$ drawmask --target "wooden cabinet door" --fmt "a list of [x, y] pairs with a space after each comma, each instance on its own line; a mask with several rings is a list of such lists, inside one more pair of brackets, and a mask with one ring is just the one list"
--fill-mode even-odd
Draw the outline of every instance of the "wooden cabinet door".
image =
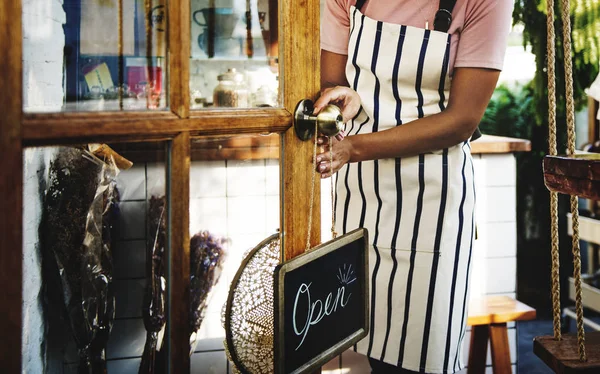
[[[23, 148], [59, 144], [143, 141], [157, 140], [170, 142], [170, 189], [173, 209], [179, 212], [171, 217], [172, 248], [183, 248], [171, 254], [171, 300], [178, 298], [179, 303], [172, 303], [169, 342], [171, 347], [170, 372], [179, 373], [190, 372], [186, 323], [189, 316], [189, 225], [190, 138], [207, 135], [230, 135], [254, 133], [280, 133], [280, 193], [282, 245], [285, 259], [290, 259], [304, 252], [309, 229], [312, 247], [320, 242], [320, 183], [312, 165], [313, 143], [300, 141], [295, 134], [292, 123], [295, 106], [301, 99], [314, 99], [319, 90], [319, 46], [320, 2], [316, 0], [269, 0], [269, 4], [278, 8], [278, 17], [270, 22], [271, 26], [278, 29], [276, 41], [270, 45], [278, 54], [281, 108], [191, 111], [190, 106], [190, 48], [191, 0], [168, 0], [168, 64], [169, 68], [168, 99], [170, 110], [159, 112], [84, 112], [32, 113], [23, 111], [23, 95], [22, 2], [18, 0], [0, 4], [0, 50], [6, 51], [6, 58], [0, 59], [0, 85], [5, 89], [0, 101], [3, 114], [0, 118], [0, 143], [3, 153], [0, 163], [0, 190], [3, 200], [0, 224], [0, 299], [4, 300], [0, 328], [4, 337], [0, 346], [1, 365], [6, 373], [19, 373], [22, 367], [21, 348], [23, 327], [21, 306], [23, 278], [22, 274], [23, 256], [22, 202], [24, 182], [22, 178]], [[313, 186], [315, 190], [311, 219], [309, 199]]]

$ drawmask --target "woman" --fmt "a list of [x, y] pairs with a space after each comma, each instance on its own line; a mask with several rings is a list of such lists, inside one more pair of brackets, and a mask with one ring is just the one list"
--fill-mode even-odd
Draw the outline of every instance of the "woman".
[[[440, 5], [432, 0], [365, 1], [345, 0], [327, 0], [321, 31], [322, 94], [315, 104], [315, 113], [331, 102], [340, 106], [346, 123], [345, 138], [333, 141], [333, 157], [331, 161], [326, 138], [320, 138], [321, 150], [317, 158], [317, 169], [324, 179], [337, 172], [336, 214], [339, 232], [346, 233], [358, 227], [367, 227], [370, 240], [371, 302], [370, 335], [356, 345], [357, 351], [368, 356], [374, 373], [453, 373], [463, 368], [461, 353], [465, 330], [469, 271], [474, 230], [474, 210], [475, 196], [469, 139], [478, 125], [496, 85], [502, 65], [511, 22], [512, 0], [442, 0]], [[431, 30], [435, 15], [441, 7], [439, 24], [450, 23], [448, 32]]]

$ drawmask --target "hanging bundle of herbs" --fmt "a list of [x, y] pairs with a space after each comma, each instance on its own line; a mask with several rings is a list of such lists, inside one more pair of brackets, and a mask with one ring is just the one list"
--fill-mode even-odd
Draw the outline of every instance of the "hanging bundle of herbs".
[[144, 297], [142, 311], [144, 323], [147, 333], [146, 341], [141, 363], [139, 373], [147, 373], [164, 372], [164, 368], [157, 366], [157, 351], [160, 351], [162, 340], [160, 336], [164, 331], [166, 320], [166, 305], [165, 301], [166, 285], [165, 273], [166, 269], [166, 223], [165, 198], [152, 196], [149, 202], [149, 207], [148, 211], [150, 240], [147, 246], [147, 273], [148, 283]]
[[[147, 332], [147, 338], [139, 373], [161, 373], [166, 371], [168, 359], [165, 349], [161, 349], [163, 343], [163, 333], [166, 321], [165, 309], [166, 287], [165, 271], [166, 267], [166, 201], [164, 196], [160, 197], [152, 196], [149, 205], [149, 231], [152, 239], [148, 249], [149, 266], [147, 270], [150, 277], [144, 300], [143, 311], [144, 322]], [[226, 239], [216, 237], [207, 231], [203, 231], [193, 236], [190, 240], [190, 313], [189, 329], [190, 339], [190, 356], [193, 352], [197, 341], [197, 333], [200, 328], [209, 300], [209, 295], [219, 278], [225, 256], [224, 247]]]
[[197, 333], [201, 326], [209, 300], [209, 296], [212, 289], [219, 279], [225, 255], [223, 247], [227, 239], [216, 237], [207, 231], [203, 231], [191, 237], [190, 244], [190, 289], [191, 295], [190, 310], [191, 314], [190, 327], [190, 354], [193, 353], [197, 340]]
[[[87, 150], [80, 148], [61, 148], [50, 163], [48, 188], [45, 194], [40, 232], [41, 248], [44, 270], [43, 275], [47, 306], [46, 311], [51, 314], [55, 310], [64, 310], [63, 319], [71, 328], [80, 355], [79, 373], [106, 373], [105, 350], [114, 318], [114, 301], [112, 277], [111, 231], [117, 220], [118, 204], [119, 199], [115, 181], [118, 169], [112, 159], [103, 161]], [[60, 288], [60, 296], [56, 291]]]

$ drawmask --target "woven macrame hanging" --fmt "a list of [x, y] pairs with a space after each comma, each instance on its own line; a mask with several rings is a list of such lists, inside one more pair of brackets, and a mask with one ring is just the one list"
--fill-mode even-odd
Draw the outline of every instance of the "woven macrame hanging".
[[245, 257], [232, 282], [228, 298], [223, 311], [222, 320], [226, 333], [225, 347], [227, 356], [233, 364], [234, 372], [239, 373], [266, 374], [273, 373], [274, 355], [273, 349], [274, 329], [274, 294], [273, 285], [275, 268], [279, 264], [281, 252], [279, 234], [274, 234], [266, 239], [249, 252]]

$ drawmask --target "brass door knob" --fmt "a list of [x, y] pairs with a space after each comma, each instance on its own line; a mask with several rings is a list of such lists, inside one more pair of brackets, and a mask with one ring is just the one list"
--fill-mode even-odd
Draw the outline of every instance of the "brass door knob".
[[315, 130], [315, 123], [320, 134], [328, 136], [334, 136], [340, 133], [343, 129], [344, 124], [340, 108], [334, 105], [328, 105], [321, 110], [316, 116], [313, 114], [314, 104], [311, 100], [307, 99], [298, 102], [294, 115], [294, 127], [298, 138], [304, 141], [312, 138]]

